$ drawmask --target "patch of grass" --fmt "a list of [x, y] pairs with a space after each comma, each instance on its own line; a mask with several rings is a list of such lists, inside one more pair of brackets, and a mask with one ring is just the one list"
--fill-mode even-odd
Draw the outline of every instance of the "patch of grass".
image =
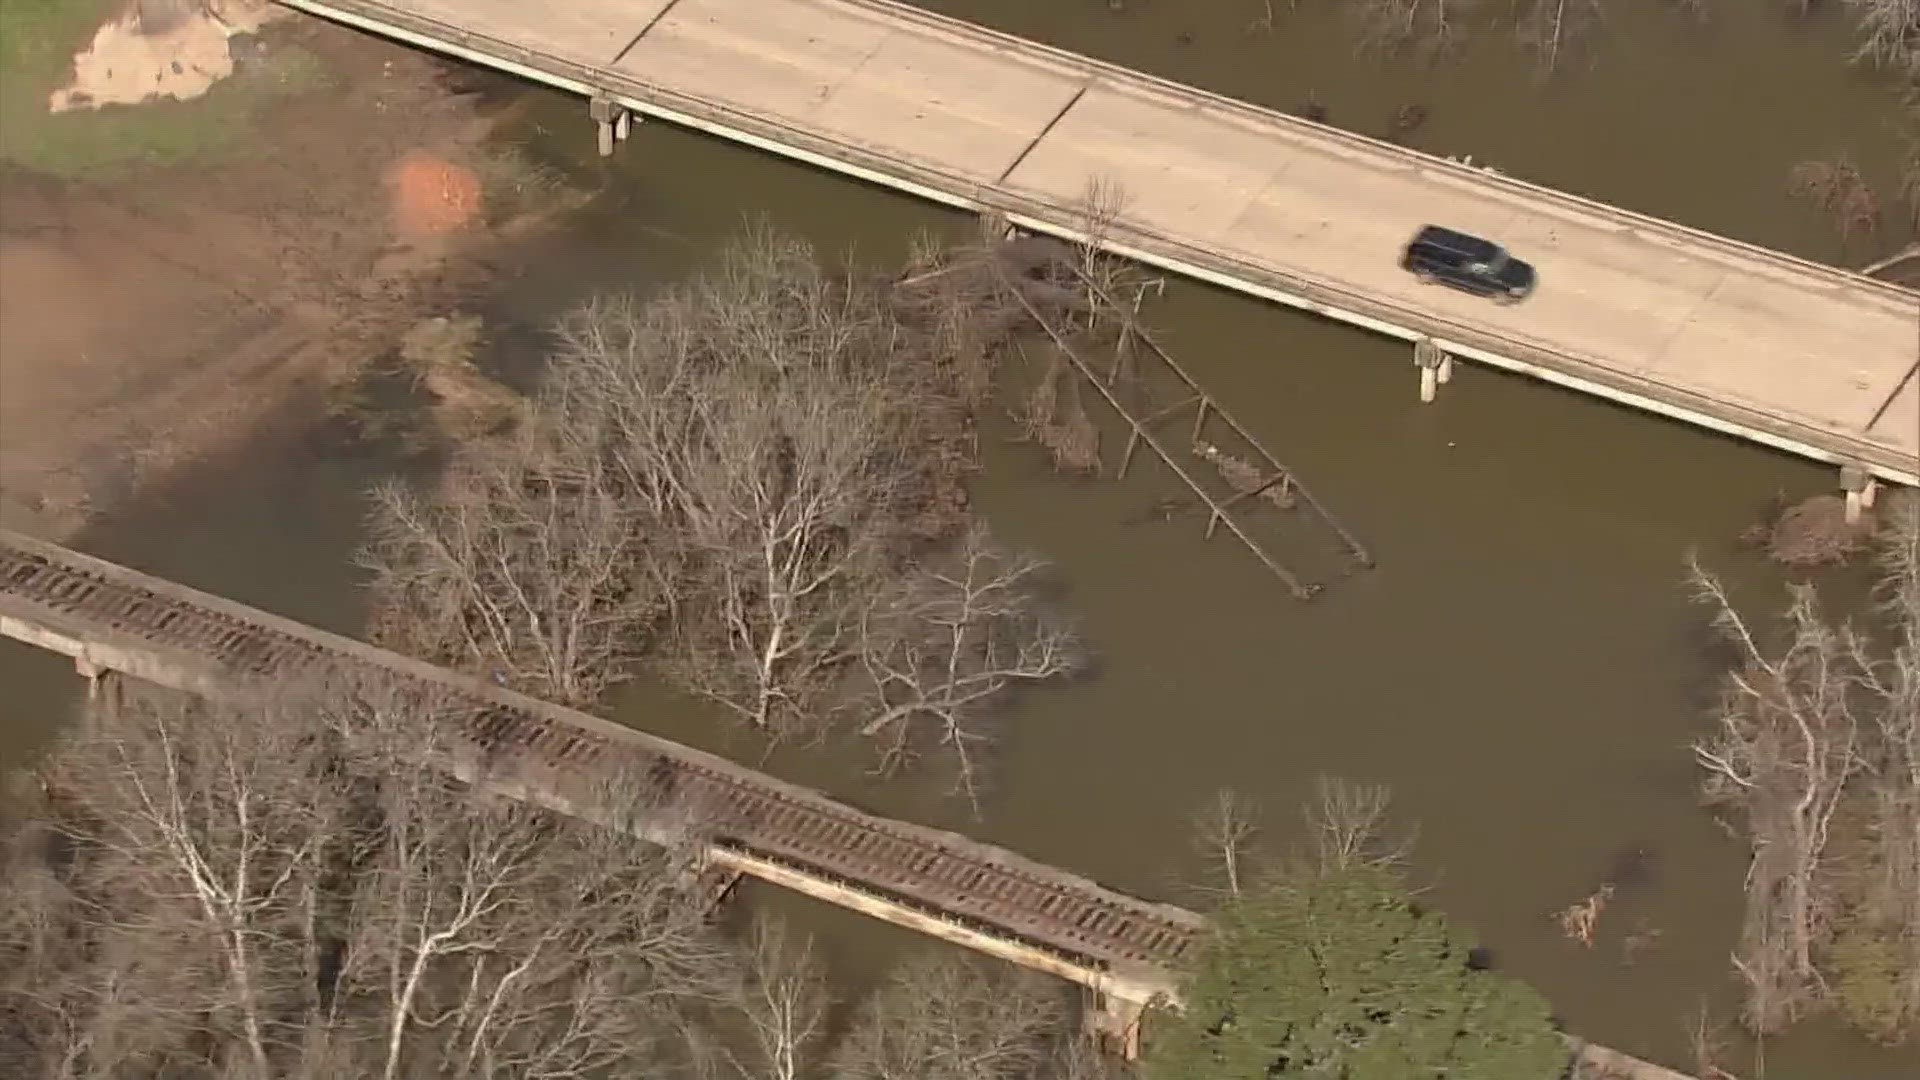
[[198, 99], [183, 102], [167, 99], [129, 106], [118, 105], [53, 114], [48, 111], [48, 94], [70, 81], [74, 55], [89, 44], [96, 29], [124, 8], [126, 0], [0, 0], [0, 160], [65, 177], [136, 165], [170, 165], [204, 161], [243, 150], [253, 120], [267, 102], [322, 80], [323, 68], [314, 55], [286, 45], [273, 48], [265, 58], [246, 65]]

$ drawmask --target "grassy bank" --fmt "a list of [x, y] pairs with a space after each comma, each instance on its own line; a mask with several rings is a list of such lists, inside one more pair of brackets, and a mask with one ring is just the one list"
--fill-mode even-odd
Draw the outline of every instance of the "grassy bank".
[[125, 166], [180, 164], [236, 152], [263, 105], [274, 98], [319, 80], [322, 71], [312, 55], [292, 47], [279, 47], [215, 86], [203, 97], [187, 102], [165, 99], [134, 106], [113, 106], [55, 114], [48, 112], [48, 95], [71, 80], [74, 55], [88, 45], [97, 29], [128, 6], [128, 0], [5, 0], [0, 5], [0, 161], [58, 175], [73, 176]]

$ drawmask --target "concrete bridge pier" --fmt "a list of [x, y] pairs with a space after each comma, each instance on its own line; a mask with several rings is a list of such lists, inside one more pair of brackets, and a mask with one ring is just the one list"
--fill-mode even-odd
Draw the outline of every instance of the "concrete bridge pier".
[[630, 135], [635, 116], [632, 111], [603, 96], [595, 96], [589, 99], [589, 115], [596, 125], [598, 152], [601, 157], [612, 156], [616, 142], [625, 141]]
[[123, 697], [123, 690], [120, 673], [83, 656], [75, 657], [76, 671], [88, 681], [88, 701], [90, 709], [98, 709], [110, 715], [118, 711]]
[[1453, 359], [1430, 338], [1422, 337], [1416, 340], [1414, 350], [1414, 361], [1419, 370], [1420, 378], [1420, 400], [1424, 403], [1431, 403], [1436, 399], [1438, 386], [1450, 382], [1453, 368]]
[[1138, 1060], [1141, 1049], [1141, 1028], [1145, 1011], [1143, 1004], [1094, 990], [1085, 1005], [1083, 1023], [1086, 1033], [1098, 1046], [1118, 1054], [1126, 1061]]
[[1844, 520], [1849, 525], [1859, 524], [1865, 511], [1874, 508], [1879, 485], [1877, 477], [1864, 467], [1857, 465], [1843, 465], [1841, 469], [1841, 484], [1845, 499]]

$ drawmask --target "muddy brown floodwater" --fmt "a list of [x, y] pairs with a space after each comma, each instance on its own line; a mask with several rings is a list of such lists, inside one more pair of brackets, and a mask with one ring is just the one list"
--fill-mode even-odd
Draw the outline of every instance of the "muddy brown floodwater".
[[[1231, 786], [1259, 802], [1275, 843], [1297, 838], [1298, 806], [1321, 774], [1390, 783], [1400, 818], [1419, 829], [1417, 868], [1440, 908], [1490, 943], [1498, 963], [1544, 990], [1571, 1031], [1674, 1065], [1689, 1064], [1684, 1026], [1703, 1002], [1729, 1016], [1737, 999], [1727, 959], [1737, 928], [1744, 849], [1697, 806], [1689, 752], [1720, 670], [1702, 617], [1680, 588], [1684, 555], [1695, 549], [1754, 605], [1775, 602], [1780, 578], [1735, 543], [1772, 494], [1827, 491], [1830, 471], [1525, 380], [1469, 367], [1423, 408], [1405, 346], [1204, 287], [1174, 282], [1150, 314], [1170, 350], [1372, 547], [1380, 567], [1301, 605], [1227, 538], [1203, 542], [1195, 519], [1152, 520], [1151, 505], [1178, 489], [1157, 465], [1126, 480], [1062, 481], [1004, 430], [990, 430], [978, 499], [999, 532], [1051, 558], [1100, 662], [1077, 684], [1022, 696], [1007, 717], [996, 785], [977, 823], [933, 782], [874, 784], [851, 753], [780, 754], [768, 767], [879, 809], [964, 829], [1138, 892], [1180, 899], [1175, 882], [1198, 872], [1186, 818], [1218, 788]], [[1428, 110], [1416, 145], [1819, 259], [1838, 256], [1836, 241], [1784, 194], [1786, 169], [1807, 156], [1847, 150], [1877, 182], [1890, 177], [1899, 136], [1894, 94], [1846, 64], [1843, 28], [1731, 5], [1694, 27], [1657, 4], [1618, 5], [1592, 60], [1542, 87], [1507, 40], [1490, 31], [1440, 68], [1356, 59], [1334, 5], [1305, 3], [1270, 32], [1251, 28], [1260, 0], [1023, 3], [946, 1], [928, 6], [1274, 106], [1318, 99], [1334, 123], [1377, 134], [1402, 104]], [[536, 93], [518, 137], [606, 189], [570, 229], [531, 244], [487, 310], [496, 364], [526, 370], [555, 314], [590, 291], [649, 288], [696, 265], [749, 214], [868, 262], [897, 260], [914, 230], [965, 232], [967, 221], [917, 202], [655, 123], [641, 126], [609, 166], [591, 160], [591, 131], [579, 102]], [[220, 466], [81, 545], [299, 617], [341, 626], [354, 620], [347, 566], [369, 462], [294, 444], [272, 468]], [[1893, 1080], [1920, 1075], [1920, 1051], [1877, 1049], [1816, 1022], [1765, 1048], [1771, 1080]], [[648, 687], [633, 687], [612, 709], [622, 720], [753, 760], [758, 753], [705, 711]], [[769, 895], [820, 933], [849, 980], [868, 978], [905, 936]], [[1618, 888], [1592, 950], [1564, 940], [1551, 914], [1610, 881]], [[18, 701], [65, 699], [60, 671], [8, 650], [0, 658]]]

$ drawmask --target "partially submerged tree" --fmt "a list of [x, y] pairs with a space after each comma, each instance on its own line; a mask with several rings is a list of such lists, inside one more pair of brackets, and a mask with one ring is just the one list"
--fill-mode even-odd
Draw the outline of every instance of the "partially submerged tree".
[[831, 1002], [825, 983], [825, 972], [805, 938], [794, 938], [780, 921], [764, 917], [754, 920], [743, 946], [743, 963], [723, 999], [724, 1007], [708, 1011], [707, 1023], [691, 1029], [701, 1077], [726, 1076], [741, 1080], [800, 1080], [816, 1074], [820, 1060], [829, 1045], [829, 1010]]
[[1748, 986], [1743, 1021], [1756, 1032], [1775, 1033], [1813, 1007], [1836, 1003], [1859, 1025], [1881, 1038], [1897, 1038], [1920, 1021], [1920, 733], [1920, 515], [1909, 498], [1892, 507], [1882, 585], [1888, 643], [1826, 617], [1811, 586], [1794, 586], [1779, 636], [1741, 616], [1718, 581], [1694, 566], [1694, 585], [1740, 656], [1717, 710], [1716, 731], [1694, 747], [1710, 799], [1733, 807], [1752, 847], [1744, 925], [1733, 963]]
[[1898, 184], [1899, 195], [1904, 201], [1911, 216], [1911, 224], [1916, 237], [1916, 244], [1920, 244], [1920, 88], [1908, 93], [1905, 103], [1908, 133], [1905, 152], [1901, 163]]
[[1832, 159], [1810, 160], [1794, 166], [1790, 174], [1789, 193], [1810, 203], [1827, 217], [1838, 238], [1843, 259], [1855, 238], [1870, 238], [1877, 233], [1881, 219], [1879, 198], [1850, 159], [1843, 154]]
[[1430, 57], [1445, 53], [1457, 45], [1465, 31], [1465, 24], [1475, 7], [1475, 0], [1364, 0], [1353, 9], [1360, 24], [1362, 46], [1389, 52], [1411, 52]]
[[1770, 652], [1733, 607], [1719, 584], [1696, 568], [1695, 585], [1716, 610], [1719, 625], [1742, 654], [1742, 663], [1722, 699], [1716, 734], [1695, 745], [1695, 757], [1708, 772], [1707, 793], [1712, 800], [1731, 801], [1741, 809], [1753, 847], [1745, 922], [1734, 962], [1748, 988], [1745, 1022], [1758, 1033], [1781, 1031], [1826, 991], [1815, 954], [1827, 943], [1834, 906], [1829, 869], [1833, 825], [1848, 778], [1857, 767], [1860, 731], [1845, 670], [1850, 643], [1826, 624], [1810, 587], [1797, 587], [1787, 615], [1794, 637], [1784, 652]]
[[1920, 0], [1842, 0], [1856, 22], [1861, 43], [1855, 55], [1856, 60], [1880, 66], [1920, 80]]
[[1894, 518], [1882, 554], [1881, 611], [1888, 629], [1882, 649], [1856, 637], [1860, 693], [1868, 727], [1856, 780], [1863, 839], [1843, 893], [1846, 905], [1834, 945], [1838, 1002], [1844, 1014], [1860, 1029], [1881, 1041], [1899, 1041], [1920, 1028], [1920, 501], [1909, 496], [1893, 509]]
[[1360, 0], [1351, 6], [1359, 23], [1362, 48], [1436, 59], [1457, 50], [1475, 30], [1501, 29], [1533, 56], [1540, 76], [1550, 75], [1590, 50], [1605, 18], [1605, 0], [1522, 0], [1509, 8], [1489, 7], [1476, 0]]
[[1030, 580], [1044, 568], [1037, 559], [1003, 549], [978, 525], [965, 534], [952, 558], [917, 568], [871, 604], [861, 617], [860, 661], [871, 684], [873, 718], [864, 723], [860, 733], [883, 741], [882, 768], [896, 768], [930, 745], [951, 759], [964, 794], [977, 801], [979, 774], [976, 750], [991, 738], [983, 713], [1013, 683], [1045, 681], [1071, 672], [1079, 660], [1079, 649], [1071, 631], [1034, 601]]
[[590, 706], [644, 655], [653, 627], [670, 600], [672, 584], [624, 479], [596, 455], [582, 453], [544, 417], [536, 417], [496, 441], [474, 444], [455, 457], [431, 493], [390, 482], [376, 489], [369, 544], [361, 561], [373, 571], [375, 638], [400, 652], [464, 669], [520, 690], [576, 707]]
[[1070, 638], [1023, 595], [1039, 564], [995, 548], [969, 522], [959, 478], [970, 468], [971, 411], [982, 403], [992, 350], [1025, 310], [1004, 291], [1026, 278], [1002, 270], [992, 247], [899, 281], [826, 270], [805, 244], [758, 230], [728, 251], [714, 270], [651, 301], [598, 300], [563, 322], [545, 383], [514, 432], [464, 445], [435, 491], [382, 490], [366, 560], [374, 570], [383, 642], [581, 707], [645, 662], [774, 738], [820, 734], [839, 714], [869, 710], [886, 765], [899, 764], [914, 747], [944, 746], [974, 791], [983, 706], [1010, 685], [1061, 675], [1071, 668]]
[[902, 964], [858, 1012], [846, 1037], [831, 1059], [832, 1075], [845, 1080], [1051, 1080], [1060, 1061], [1059, 1046], [1067, 1015], [1058, 987], [1032, 972], [947, 954], [921, 956]]
[[1526, 0], [1517, 10], [1515, 32], [1518, 42], [1534, 56], [1537, 68], [1543, 75], [1552, 73], [1591, 47], [1605, 14], [1604, 0]]

